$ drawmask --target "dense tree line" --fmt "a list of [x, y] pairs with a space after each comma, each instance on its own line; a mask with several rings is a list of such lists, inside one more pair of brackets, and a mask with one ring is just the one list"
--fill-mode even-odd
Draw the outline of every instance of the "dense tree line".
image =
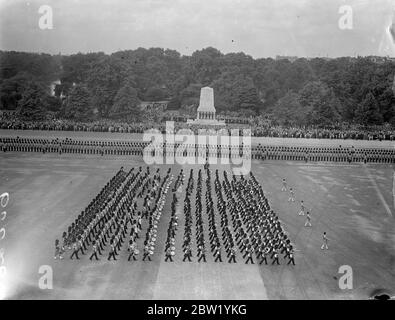
[[[196, 51], [190, 56], [182, 56], [175, 50], [156, 48], [119, 51], [109, 55], [100, 52], [65, 56], [16, 52], [0, 52], [0, 95], [1, 107], [5, 109], [16, 109], [22, 118], [43, 118], [49, 110], [62, 117], [86, 121], [92, 118], [126, 119], [130, 121], [145, 119], [138, 107], [140, 101], [171, 100], [170, 108], [186, 111], [195, 110], [198, 104], [200, 89], [203, 85], [214, 87], [217, 112], [243, 116], [265, 116], [282, 125], [296, 126], [309, 125], [328, 126], [342, 122], [370, 125], [395, 124], [395, 107], [394, 86], [395, 64], [391, 61], [376, 63], [365, 57], [328, 59], [318, 58], [310, 59], [300, 58], [293, 62], [287, 60], [255, 59], [243, 53], [224, 54], [213, 47]], [[55, 97], [50, 96], [49, 87], [56, 79], [61, 81], [55, 88]]]

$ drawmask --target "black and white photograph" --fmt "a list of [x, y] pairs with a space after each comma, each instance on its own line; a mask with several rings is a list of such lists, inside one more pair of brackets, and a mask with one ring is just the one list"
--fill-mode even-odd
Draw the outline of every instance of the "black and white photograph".
[[[160, 315], [191, 318], [201, 315], [242, 316], [252, 312], [247, 301], [271, 300], [395, 300], [395, 0], [0, 0], [0, 300], [110, 300], [145, 301], [142, 318], [160, 319]], [[192, 300], [187, 309], [175, 304]]]

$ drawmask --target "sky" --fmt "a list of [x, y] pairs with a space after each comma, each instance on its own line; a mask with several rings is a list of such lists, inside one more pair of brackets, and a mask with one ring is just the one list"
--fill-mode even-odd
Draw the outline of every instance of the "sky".
[[[156, 47], [175, 49], [184, 55], [191, 55], [194, 51], [211, 46], [224, 53], [235, 52], [243, 52], [257, 58], [273, 57], [283, 55], [306, 57], [330, 57], [366, 55], [395, 56], [395, 44], [390, 31], [393, 22], [395, 35], [395, 0], [141, 0], [0, 0], [0, 49], [20, 51], [70, 54], [102, 51], [109, 53], [121, 50]], [[38, 9], [43, 5], [48, 5], [52, 11], [52, 29], [40, 29], [39, 22], [46, 13]], [[349, 18], [345, 19], [345, 12], [351, 13], [352, 25]]]

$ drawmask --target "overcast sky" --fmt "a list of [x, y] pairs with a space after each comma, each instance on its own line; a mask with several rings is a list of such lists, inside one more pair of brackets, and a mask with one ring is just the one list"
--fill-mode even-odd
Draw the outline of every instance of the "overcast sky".
[[[175, 49], [182, 54], [190, 55], [193, 51], [212, 46], [225, 53], [242, 51], [256, 58], [280, 55], [312, 56], [325, 56], [386, 55], [395, 56], [395, 44], [390, 35], [389, 28], [395, 20], [395, 0], [200, 0], [42, 0], [38, 1], [0, 0], [0, 50], [9, 50], [69, 54], [73, 53], [103, 51], [107, 53], [127, 49], [158, 47]], [[53, 30], [40, 30], [38, 21], [42, 15], [38, 12], [39, 6], [46, 4], [53, 9]], [[352, 8], [353, 20], [353, 28], [344, 30], [339, 27], [339, 20], [343, 14], [339, 12], [339, 8], [347, 4]]]

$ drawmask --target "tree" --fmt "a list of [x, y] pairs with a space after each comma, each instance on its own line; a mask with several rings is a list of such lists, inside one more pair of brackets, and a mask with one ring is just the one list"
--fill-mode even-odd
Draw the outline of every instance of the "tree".
[[118, 119], [123, 119], [136, 121], [140, 121], [140, 112], [138, 108], [139, 102], [140, 102], [137, 96], [137, 90], [130, 86], [129, 84], [125, 84], [117, 93], [114, 99], [114, 103], [111, 109], [109, 114], [111, 118]]
[[59, 77], [61, 65], [58, 56], [52, 56], [48, 54], [44, 54], [20, 52], [10, 51], [11, 52], [0, 51], [0, 78], [7, 79], [13, 77], [22, 72], [27, 73], [35, 77], [38, 82], [43, 82], [48, 85]]
[[167, 97], [167, 93], [165, 89], [155, 86], [157, 87], [152, 87], [148, 89], [145, 95], [145, 98], [150, 101], [159, 101], [164, 99]]
[[238, 100], [239, 111], [242, 112], [248, 111], [253, 113], [257, 110], [259, 110], [259, 106], [261, 103], [259, 99], [258, 94], [256, 89], [253, 85], [252, 80], [249, 84], [248, 82], [247, 85], [241, 88], [240, 88]]
[[276, 118], [280, 124], [289, 125], [304, 125], [306, 122], [306, 114], [302, 106], [299, 101], [299, 94], [290, 91], [283, 97], [279, 99], [274, 108], [273, 114]]
[[168, 104], [166, 109], [169, 110], [176, 110], [180, 109], [181, 105], [181, 103], [178, 97], [175, 97], [171, 99]]
[[91, 105], [88, 89], [82, 85], [75, 85], [71, 90], [66, 100], [64, 114], [66, 118], [78, 120], [86, 120], [92, 117], [93, 111]]
[[179, 97], [180, 106], [183, 108], [187, 106], [193, 105], [197, 107], [198, 107], [200, 95], [200, 91], [202, 87], [202, 85], [198, 83], [191, 83], [179, 93], [180, 99]]
[[63, 71], [61, 77], [62, 88], [64, 93], [67, 94], [72, 88], [73, 83], [78, 84], [86, 83], [88, 76], [93, 64], [95, 63], [104, 57], [104, 53], [100, 52], [98, 53], [89, 53], [85, 54], [79, 53], [68, 56], [63, 56], [61, 60], [62, 64], [62, 69]]
[[340, 103], [333, 91], [324, 83], [320, 81], [313, 81], [307, 83], [299, 93], [299, 101], [306, 113], [306, 119], [308, 124], [323, 126], [330, 125], [340, 120], [340, 115], [339, 111], [340, 107]]
[[243, 114], [247, 113], [248, 114], [253, 113], [259, 109], [260, 102], [256, 88], [251, 78], [242, 74], [239, 69], [236, 67], [222, 73], [218, 80], [214, 81], [211, 86], [214, 88], [215, 96], [215, 105], [218, 111], [235, 111]]
[[375, 98], [372, 93], [368, 93], [362, 103], [357, 107], [355, 119], [361, 124], [368, 125], [373, 125], [382, 124], [382, 115], [381, 115], [379, 110], [379, 106]]
[[45, 101], [46, 101], [45, 104], [47, 106], [47, 110], [49, 111], [56, 112], [61, 111], [62, 102], [60, 98], [59, 97], [47, 95]]
[[37, 82], [35, 78], [31, 75], [25, 72], [21, 72], [16, 75], [8, 79], [3, 80], [0, 87], [0, 97], [2, 105], [4, 109], [15, 110], [18, 106], [18, 104], [21, 98], [23, 93], [32, 81]]
[[212, 47], [208, 47], [201, 50], [198, 50], [193, 53], [190, 61], [191, 63], [193, 75], [197, 81], [205, 86], [209, 85], [221, 72], [220, 68], [221, 64], [221, 58], [223, 55], [220, 51]]
[[46, 105], [46, 101], [45, 101], [47, 94], [44, 89], [40, 85], [33, 81], [30, 81], [25, 89], [19, 102], [19, 107], [18, 105], [17, 113], [22, 120], [34, 120], [32, 121], [43, 120], [45, 117]]
[[114, 103], [114, 99], [120, 87], [122, 81], [121, 66], [119, 62], [114, 58], [105, 56], [98, 61], [94, 62], [91, 66], [87, 80], [88, 88], [91, 94], [93, 106], [97, 107], [100, 115], [103, 117], [107, 117]]
[[[195, 51], [190, 57], [173, 50], [157, 48], [118, 51], [109, 55], [102, 52], [84, 54], [80, 53], [68, 56], [0, 51], [0, 100], [2, 108], [17, 109], [28, 82], [33, 81], [41, 86], [44, 92], [53, 81], [61, 79], [61, 84], [55, 88], [57, 98], [61, 94], [67, 97], [75, 84], [87, 87], [90, 94], [90, 106], [97, 108], [101, 117], [108, 117], [115, 103], [115, 96], [126, 83], [137, 91], [137, 97], [142, 100], [160, 100], [169, 97], [178, 102], [172, 105], [178, 109], [192, 109], [198, 105], [201, 86], [210, 86], [214, 88], [215, 102], [218, 112], [240, 115], [244, 113], [258, 113], [268, 116], [271, 112], [281, 122], [294, 115], [282, 107], [289, 98], [297, 106], [293, 96], [281, 101], [289, 92], [298, 93], [302, 112], [305, 116], [306, 124], [321, 125], [329, 125], [338, 121], [359, 122], [362, 118], [358, 114], [357, 107], [361, 109], [368, 94], [372, 94], [378, 106], [380, 116], [376, 114], [371, 120], [362, 119], [365, 122], [393, 122], [395, 115], [395, 88], [394, 84], [395, 64], [391, 61], [376, 63], [365, 57], [347, 57], [332, 59], [316, 58], [308, 60], [303, 58], [291, 62], [286, 59], [275, 60], [271, 58], [256, 59], [241, 52], [224, 54], [212, 47]], [[46, 99], [51, 112], [59, 108], [59, 100]]]
[[390, 122], [390, 119], [395, 116], [395, 97], [394, 92], [390, 85], [388, 85], [388, 87], [375, 97], [377, 102], [379, 106], [379, 110], [384, 122]]

